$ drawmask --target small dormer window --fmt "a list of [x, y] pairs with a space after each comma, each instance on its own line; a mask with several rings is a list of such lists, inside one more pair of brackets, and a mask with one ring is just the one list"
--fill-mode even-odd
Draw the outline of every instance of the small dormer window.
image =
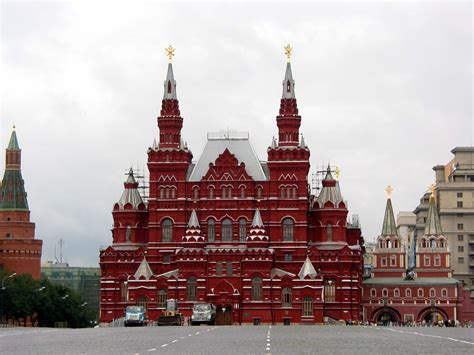
[[126, 230], [126, 240], [128, 243], [131, 239], [131, 226], [128, 224], [127, 223]]
[[168, 81], [167, 90], [168, 94], [171, 94], [172, 86], [171, 88], [171, 83], [172, 82]]
[[289, 79], [287, 82], [287, 92], [291, 92], [291, 84]]

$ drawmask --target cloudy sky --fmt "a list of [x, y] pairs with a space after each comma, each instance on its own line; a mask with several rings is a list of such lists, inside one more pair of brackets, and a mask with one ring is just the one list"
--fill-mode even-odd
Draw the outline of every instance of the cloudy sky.
[[7, 145], [12, 125], [16, 124], [23, 161], [23, 172], [37, 237], [44, 240], [43, 261], [54, 259], [54, 244], [62, 237], [65, 241], [65, 256], [71, 265], [97, 265], [99, 246], [111, 244], [112, 207], [121, 195], [125, 170], [131, 166], [146, 167], [146, 150], [158, 133], [156, 117], [159, 113], [167, 61], [163, 49], [170, 44], [177, 48], [173, 64], [184, 127], [182, 133], [197, 160], [204, 146], [207, 132], [230, 128], [248, 132], [261, 161], [266, 159], [266, 149], [277, 132], [276, 122], [286, 61], [282, 47], [290, 42], [294, 46], [292, 64], [299, 109], [302, 116], [301, 130], [311, 151], [312, 171], [329, 161], [341, 168], [341, 188], [352, 214], [358, 214], [367, 240], [374, 239], [380, 233], [386, 198], [384, 188], [390, 183], [394, 188], [393, 200], [395, 211], [415, 209], [421, 195], [434, 180], [433, 166], [450, 161], [452, 147], [473, 145], [472, 86], [472, 6], [470, 2], [406, 2], [226, 3], [175, 3], [133, 2], [133, 6], [114, 2], [1, 2], [1, 148]]

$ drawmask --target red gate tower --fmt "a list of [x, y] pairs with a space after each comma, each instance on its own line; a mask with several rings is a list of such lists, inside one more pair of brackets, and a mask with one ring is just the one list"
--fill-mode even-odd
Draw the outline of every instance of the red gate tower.
[[27, 196], [24, 186], [24, 181], [21, 174], [21, 151], [18, 144], [15, 128], [14, 126], [7, 149], [6, 150], [6, 163], [5, 172], [0, 187], [0, 268], [8, 272], [25, 273], [29, 273], [36, 279], [40, 279], [40, 265], [42, 249], [42, 241], [34, 238], [35, 230], [35, 224], [30, 221], [30, 213], [27, 200]]
[[156, 320], [163, 310], [166, 298], [177, 299], [184, 316], [190, 316], [193, 304], [197, 302], [209, 302], [217, 305], [217, 324], [266, 323], [280, 324], [321, 323], [327, 317], [338, 319], [357, 319], [361, 317], [360, 296], [363, 265], [363, 243], [359, 227], [347, 223], [347, 210], [337, 181], [329, 168], [319, 196], [312, 196], [308, 189], [308, 180], [310, 151], [299, 131], [301, 120], [298, 109], [290, 60], [291, 46], [285, 48], [288, 57], [277, 119], [278, 139], [274, 139], [267, 151], [267, 161], [260, 161], [250, 142], [249, 134], [232, 132], [208, 133], [206, 147], [196, 162], [181, 136], [182, 120], [171, 59], [174, 54], [174, 48], [167, 48], [169, 59], [160, 114], [158, 118], [159, 142], [148, 149], [149, 197], [147, 201], [142, 200], [132, 169], [125, 183], [123, 193], [113, 210], [113, 244], [100, 252], [101, 277], [101, 321], [106, 323], [122, 316], [126, 306], [138, 304], [146, 306], [148, 319]]

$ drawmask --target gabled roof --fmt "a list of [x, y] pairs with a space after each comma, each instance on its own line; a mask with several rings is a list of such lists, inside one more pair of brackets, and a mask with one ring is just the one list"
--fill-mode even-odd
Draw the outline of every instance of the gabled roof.
[[317, 275], [317, 273], [312, 263], [309, 258], [310, 257], [307, 257], [301, 268], [300, 272], [298, 274], [299, 278], [302, 280], [307, 276], [308, 276], [312, 279], [316, 277]]
[[442, 235], [443, 233], [441, 226], [440, 219], [437, 206], [436, 205], [435, 199], [432, 195], [430, 198], [429, 207], [428, 213], [425, 226], [424, 235]]
[[292, 278], [294, 278], [296, 275], [292, 273], [288, 272], [278, 268], [272, 268], [271, 271], [271, 277], [272, 279], [276, 277], [277, 276], [281, 278], [281, 277], [288, 276]]
[[239, 138], [232, 138], [231, 135], [225, 134], [221, 134], [220, 137], [213, 138], [209, 137], [205, 147], [189, 178], [189, 181], [201, 181], [202, 177], [208, 172], [210, 163], [214, 163], [221, 153], [222, 154], [227, 148], [237, 159], [239, 164], [243, 162], [245, 165], [246, 172], [251, 176], [254, 181], [265, 181], [267, 180], [259, 160], [248, 138], [249, 137], [240, 136]]
[[143, 276], [146, 280], [150, 279], [153, 275], [153, 273], [145, 257], [144, 257], [141, 263], [137, 269], [136, 273], [134, 275], [135, 279], [138, 279]]
[[178, 278], [179, 276], [179, 269], [174, 269], [176, 270], [172, 270], [159, 275], [157, 275], [157, 278], [163, 277], [168, 278], [173, 277]]

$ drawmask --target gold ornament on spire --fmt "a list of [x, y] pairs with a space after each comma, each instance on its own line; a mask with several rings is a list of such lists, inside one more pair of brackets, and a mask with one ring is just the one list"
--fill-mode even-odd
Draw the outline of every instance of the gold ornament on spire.
[[385, 190], [387, 194], [388, 199], [391, 199], [392, 194], [393, 190], [393, 189], [389, 184]]
[[432, 184], [430, 185], [431, 197], [435, 198], [435, 184]]
[[12, 130], [15, 131], [16, 129], [16, 125], [14, 123], [13, 128]]
[[172, 57], [174, 56], [175, 48], [173, 48], [170, 44], [166, 49], [165, 47], [166, 54], [168, 57], [169, 63], [172, 63]]
[[288, 46], [284, 47], [286, 56], [287, 56], [287, 60], [289, 64], [290, 60], [292, 53], [291, 53], [293, 48], [289, 45], [291, 44], [287, 44], [287, 45]]
[[335, 174], [336, 180], [339, 180], [340, 175], [340, 171], [339, 167], [336, 167]]

